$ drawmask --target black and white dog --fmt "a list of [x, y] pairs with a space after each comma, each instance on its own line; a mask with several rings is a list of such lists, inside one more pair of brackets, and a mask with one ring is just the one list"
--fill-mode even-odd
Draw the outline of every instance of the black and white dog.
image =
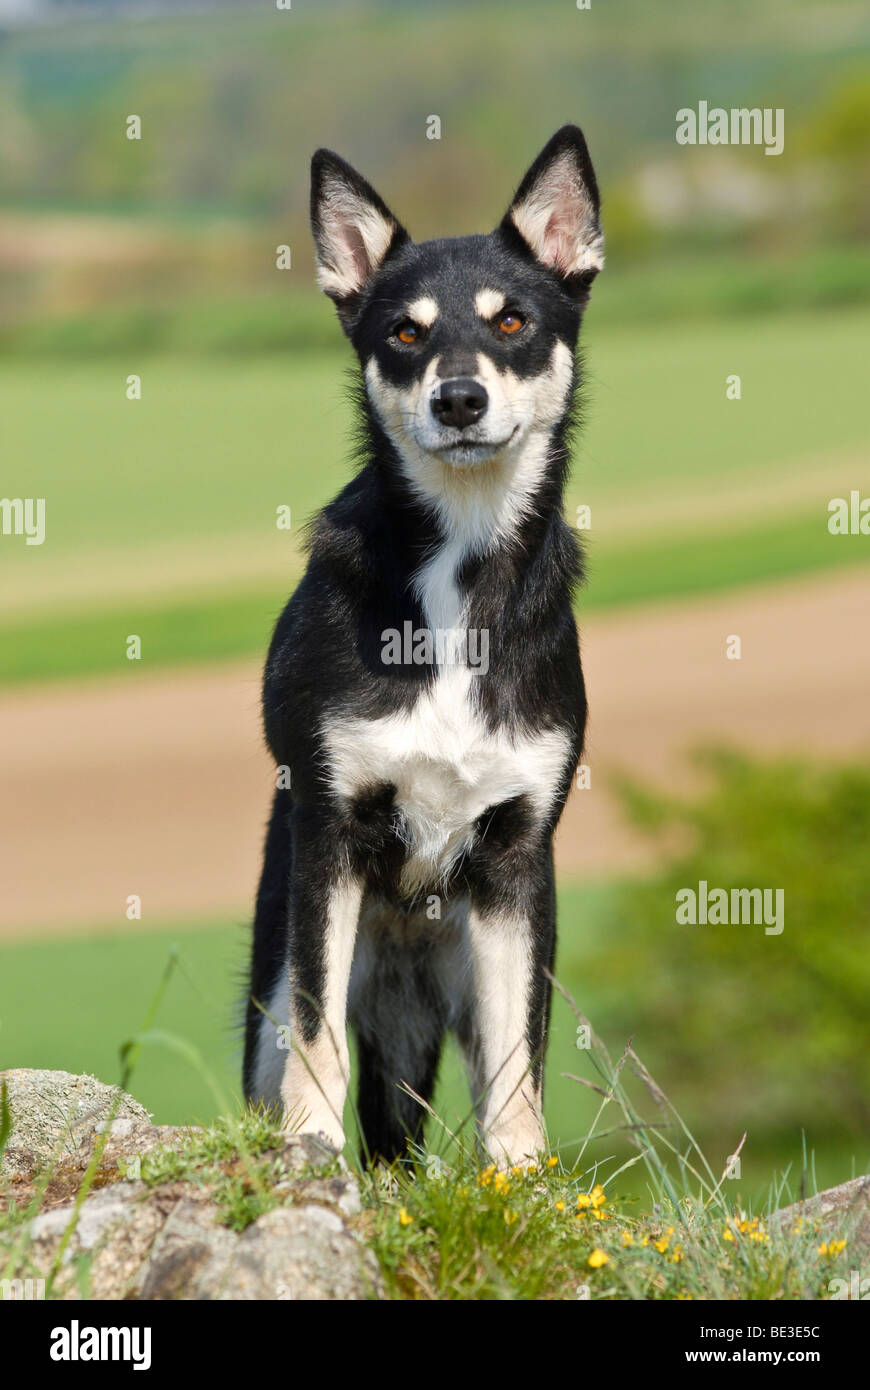
[[276, 790], [256, 911], [246, 1030], [244, 1086], [248, 1099], [282, 1105], [287, 1122], [344, 1145], [343, 1115], [348, 1079], [347, 1022], [357, 1034], [360, 1061], [359, 1114], [368, 1153], [391, 1161], [420, 1130], [423, 1111], [402, 1084], [429, 1100], [446, 1030], [453, 1029], [465, 1054], [483, 1142], [497, 1162], [533, 1156], [543, 1146], [542, 1081], [555, 936], [552, 839], [583, 745], [586, 705], [571, 598], [581, 568], [577, 543], [561, 512], [577, 374], [574, 349], [591, 282], [603, 264], [597, 182], [581, 130], [565, 125], [530, 167], [499, 227], [489, 234], [415, 244], [367, 182], [335, 153], [320, 149], [313, 158], [311, 212], [320, 281], [359, 357], [362, 468], [315, 522], [306, 574], [277, 624], [265, 671], [263, 700], [267, 744], [291, 783]]

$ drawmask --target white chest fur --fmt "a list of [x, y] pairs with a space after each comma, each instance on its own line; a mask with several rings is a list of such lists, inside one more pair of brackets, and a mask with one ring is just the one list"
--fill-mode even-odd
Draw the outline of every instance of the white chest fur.
[[473, 684], [479, 678], [462, 666], [447, 669], [408, 712], [373, 720], [350, 718], [328, 721], [323, 729], [333, 790], [341, 797], [352, 798], [366, 787], [389, 781], [396, 786], [395, 805], [401, 813], [409, 852], [402, 878], [403, 890], [410, 893], [445, 877], [474, 838], [476, 821], [486, 809], [519, 795], [527, 795], [538, 817], [546, 815], [569, 750], [568, 736], [559, 730], [509, 737], [507, 732], [491, 733], [476, 711]]
[[[435, 681], [409, 711], [374, 720], [348, 717], [325, 720], [323, 730], [330, 781], [338, 796], [351, 799], [367, 787], [388, 781], [396, 786], [395, 800], [408, 849], [401, 886], [408, 894], [446, 877], [476, 835], [476, 823], [485, 810], [522, 794], [528, 797], [535, 814], [542, 819], [550, 808], [570, 750], [570, 737], [558, 728], [535, 733], [491, 732], [477, 710], [475, 684], [481, 678], [462, 661], [441, 667]], [[482, 553], [512, 531], [545, 464], [547, 435], [532, 435], [518, 454], [493, 466], [476, 487], [447, 467], [441, 479], [444, 489], [428, 498], [437, 504], [445, 540], [415, 576], [414, 586], [430, 631], [464, 631], [468, 604], [456, 580], [465, 556]]]

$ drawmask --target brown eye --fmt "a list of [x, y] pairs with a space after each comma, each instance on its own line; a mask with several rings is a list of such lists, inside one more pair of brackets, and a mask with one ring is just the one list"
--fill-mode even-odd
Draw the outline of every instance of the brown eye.
[[498, 325], [501, 332], [509, 335], [518, 332], [525, 325], [525, 320], [521, 314], [509, 312], [502, 315]]
[[395, 331], [395, 335], [399, 341], [405, 344], [412, 344], [419, 340], [419, 330], [417, 325], [410, 320], [406, 320], [399, 324]]

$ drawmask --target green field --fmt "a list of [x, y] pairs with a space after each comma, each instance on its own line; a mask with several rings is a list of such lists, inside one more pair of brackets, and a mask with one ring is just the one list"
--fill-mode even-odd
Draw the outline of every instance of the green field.
[[[91, 1072], [108, 1081], [119, 1074], [119, 1049], [142, 1025], [174, 947], [179, 959], [155, 1026], [194, 1044], [229, 1101], [240, 1094], [241, 1032], [235, 1026], [244, 989], [243, 976], [247, 964], [248, 930], [241, 925], [189, 923], [155, 930], [46, 939], [3, 945], [3, 985], [0, 991], [0, 1054], [4, 1066], [58, 1067], [75, 1072]], [[160, 1122], [179, 1123], [210, 1119], [220, 1111], [208, 1086], [194, 1066], [184, 1064], [170, 1049], [147, 1048], [137, 1068], [134, 1091]], [[574, 1028], [568, 1011], [559, 1010], [561, 1043], [551, 1059], [553, 1108], [563, 1141], [580, 1135], [587, 1106], [583, 1096], [576, 1118], [564, 1095], [577, 1099], [578, 1087], [559, 1085], [557, 1072], [571, 1066]], [[562, 895], [567, 934], [593, 940], [607, 888], [565, 888]], [[453, 1118], [468, 1107], [453, 1064], [444, 1069], [451, 1082], [448, 1106]]]
[[[240, 1096], [241, 1031], [237, 1029], [248, 934], [240, 925], [186, 924], [177, 928], [6, 945], [3, 949], [3, 984], [0, 993], [0, 1055], [3, 1065], [89, 1072], [110, 1083], [121, 1075], [120, 1048], [141, 1030], [172, 955], [178, 958], [154, 1025], [154, 1033], [168, 1035], [144, 1046], [130, 1089], [161, 1123], [204, 1123], [234, 1107]], [[607, 953], [602, 927], [619, 891], [615, 885], [563, 885], [559, 888], [561, 945], [556, 974], [603, 1037], [614, 1058], [629, 1040], [610, 1025], [606, 981], [597, 982], [590, 963]], [[570, 1163], [578, 1141], [588, 1133], [599, 1102], [593, 1093], [565, 1074], [596, 1080], [585, 1052], [578, 1050], [576, 1021], [564, 999], [555, 995], [547, 1072], [546, 1116], [550, 1138]], [[801, 1136], [797, 1130], [789, 1141], [748, 1146], [740, 1192], [753, 1199], [765, 1193], [775, 1169], [801, 1168]], [[454, 1129], [469, 1117], [469, 1097], [459, 1054], [451, 1042], [445, 1054], [435, 1104], [437, 1113]], [[809, 1132], [806, 1140], [814, 1155], [815, 1180], [821, 1188], [862, 1171], [867, 1156]], [[739, 1136], [719, 1133], [708, 1111], [707, 1123], [682, 1109], [713, 1164], [724, 1161]], [[659, 1039], [634, 1036], [634, 1046], [661, 1081], [657, 1067], [667, 1068], [667, 1045]], [[613, 1133], [593, 1145], [589, 1158], [629, 1157], [632, 1149], [624, 1133]], [[645, 1190], [640, 1168], [622, 1179], [622, 1191], [642, 1195]], [[355, 1132], [351, 1103], [345, 1117], [351, 1139]], [[430, 1128], [430, 1142], [438, 1149], [438, 1126]], [[653, 1109], [648, 1119], [667, 1119]], [[680, 1094], [669, 1097], [680, 1110]], [[221, 1090], [219, 1104], [212, 1083]]]
[[[143, 658], [151, 667], [263, 652], [276, 613], [299, 575], [303, 524], [350, 474], [349, 351], [325, 351], [305, 357], [199, 358], [100, 359], [71, 365], [51, 358], [6, 367], [0, 391], [6, 442], [5, 494], [46, 498], [46, 543], [28, 548], [21, 537], [4, 537], [0, 554], [3, 618], [0, 627], [0, 671], [6, 680], [61, 677], [123, 669], [125, 636], [135, 632], [143, 638]], [[826, 316], [787, 314], [752, 319], [596, 327], [593, 309], [586, 334], [585, 418], [566, 501], [569, 518], [582, 503], [593, 511], [587, 542], [589, 583], [580, 600], [583, 610], [653, 598], [695, 594], [869, 559], [866, 538], [828, 535], [827, 500], [860, 485], [865, 437], [863, 354], [870, 325], [866, 308]], [[143, 400], [125, 400], [125, 376], [137, 366], [142, 373]], [[726, 400], [725, 379], [740, 374], [742, 399]], [[291, 507], [292, 531], [276, 528], [276, 508]]]

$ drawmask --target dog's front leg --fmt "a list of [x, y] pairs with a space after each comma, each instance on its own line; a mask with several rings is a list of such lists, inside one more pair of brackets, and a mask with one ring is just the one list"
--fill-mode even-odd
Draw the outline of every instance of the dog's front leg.
[[549, 1001], [547, 970], [552, 959], [552, 923], [518, 906], [475, 905], [473, 901], [467, 922], [473, 977], [471, 1064], [471, 1079], [482, 1138], [491, 1157], [501, 1165], [533, 1159], [545, 1146], [542, 1116], [542, 1073]]
[[349, 1078], [349, 1057], [346, 1027], [347, 995], [362, 895], [361, 881], [349, 869], [335, 828], [297, 808], [293, 816], [293, 863], [288, 915], [289, 945], [291, 1043], [281, 1089], [285, 1121], [292, 1129], [319, 1133], [340, 1150], [344, 1147], [343, 1112]]

